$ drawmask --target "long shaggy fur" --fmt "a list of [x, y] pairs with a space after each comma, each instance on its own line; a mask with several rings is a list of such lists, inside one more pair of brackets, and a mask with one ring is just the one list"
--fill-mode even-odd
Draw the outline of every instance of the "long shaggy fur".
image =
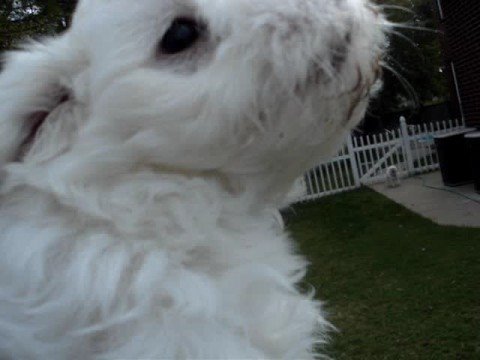
[[[81, 0], [71, 29], [59, 37], [27, 45], [24, 49], [7, 55], [5, 68], [0, 77], [0, 164], [3, 175], [0, 205], [0, 359], [207, 359], [244, 358], [307, 359], [315, 357], [315, 349], [326, 340], [327, 323], [313, 294], [303, 294], [296, 286], [305, 273], [306, 265], [273, 215], [295, 178], [315, 162], [333, 152], [343, 137], [362, 117], [380, 72], [384, 19], [368, 0]], [[199, 19], [206, 32], [193, 48], [171, 56], [159, 52], [159, 42], [176, 17]]]

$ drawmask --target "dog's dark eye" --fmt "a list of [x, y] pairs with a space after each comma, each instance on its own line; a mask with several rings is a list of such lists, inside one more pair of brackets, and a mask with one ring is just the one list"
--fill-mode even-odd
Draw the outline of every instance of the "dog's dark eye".
[[160, 46], [161, 52], [165, 54], [175, 54], [183, 51], [191, 47], [199, 38], [202, 30], [200, 25], [194, 20], [186, 18], [178, 18], [174, 20], [161, 41]]

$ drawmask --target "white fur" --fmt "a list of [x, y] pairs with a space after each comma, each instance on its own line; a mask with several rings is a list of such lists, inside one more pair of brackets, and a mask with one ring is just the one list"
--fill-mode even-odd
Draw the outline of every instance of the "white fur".
[[389, 166], [386, 171], [386, 181], [387, 187], [393, 188], [396, 187], [400, 186], [400, 180], [397, 167], [395, 166]]
[[[325, 343], [328, 326], [312, 294], [304, 294], [295, 286], [304, 276], [306, 265], [273, 215], [295, 178], [315, 162], [333, 152], [344, 136], [363, 116], [372, 86], [377, 79], [383, 39], [381, 14], [366, 0], [81, 0], [72, 28], [60, 36], [10, 54], [0, 80], [0, 160], [4, 175], [0, 213], [0, 359], [64, 359], [265, 358], [286, 359], [313, 358], [316, 344]], [[170, 57], [157, 53], [158, 43], [176, 16], [198, 17], [208, 25], [208, 39], [192, 52]], [[32, 115], [44, 111], [50, 113], [30, 145], [24, 143], [33, 126]], [[58, 101], [65, 92], [69, 95], [67, 102]]]

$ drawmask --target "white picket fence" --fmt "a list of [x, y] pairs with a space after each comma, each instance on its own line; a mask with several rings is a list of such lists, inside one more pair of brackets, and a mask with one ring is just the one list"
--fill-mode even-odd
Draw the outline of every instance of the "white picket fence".
[[305, 174], [298, 182], [302, 190], [297, 201], [313, 200], [321, 197], [355, 189], [365, 185], [381, 182], [385, 180], [386, 169], [390, 166], [395, 165], [400, 176], [404, 177], [436, 170], [440, 167], [434, 141], [434, 135], [460, 130], [465, 127], [461, 121], [457, 120], [444, 121], [418, 125], [407, 125], [406, 120], [401, 118], [399, 128], [375, 135], [353, 136], [348, 137], [345, 144], [337, 156], [328, 161], [319, 164]]

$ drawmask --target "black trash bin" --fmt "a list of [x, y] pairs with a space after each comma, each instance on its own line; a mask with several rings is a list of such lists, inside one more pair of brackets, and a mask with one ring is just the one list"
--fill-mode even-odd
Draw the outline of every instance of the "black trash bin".
[[470, 159], [471, 167], [474, 183], [476, 193], [480, 193], [480, 131], [476, 131], [465, 135], [465, 139]]
[[475, 129], [466, 128], [466, 129], [457, 131], [450, 133], [438, 135], [434, 137], [438, 155], [443, 182], [447, 186], [458, 186], [473, 182], [473, 179], [469, 155], [469, 151], [467, 150], [466, 141], [464, 137], [466, 133], [475, 131]]

